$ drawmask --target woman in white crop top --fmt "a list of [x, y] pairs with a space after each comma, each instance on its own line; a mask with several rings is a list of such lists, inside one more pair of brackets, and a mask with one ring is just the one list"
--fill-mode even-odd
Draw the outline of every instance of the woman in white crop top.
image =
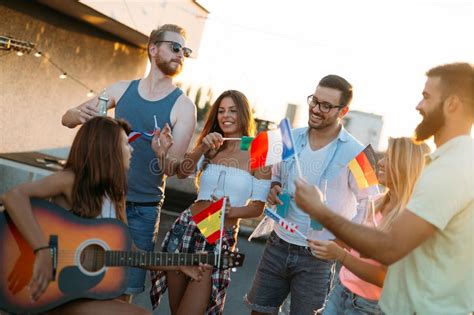
[[[247, 98], [240, 91], [230, 90], [221, 94], [211, 108], [202, 131], [193, 150], [185, 155], [182, 162], [167, 156], [168, 149], [172, 144], [172, 138], [169, 126], [165, 126], [160, 135], [156, 134], [152, 142], [152, 147], [164, 166], [167, 174], [176, 174], [181, 179], [197, 172], [197, 181], [199, 188], [198, 198], [189, 208], [182, 212], [179, 218], [175, 221], [162, 244], [162, 250], [170, 252], [187, 252], [214, 251], [217, 247], [208, 243], [191, 218], [210, 206], [213, 201], [213, 192], [216, 188], [219, 175], [223, 170], [225, 174], [224, 194], [228, 198], [225, 213], [225, 231], [222, 242], [229, 248], [233, 248], [236, 243], [239, 222], [240, 218], [249, 218], [261, 216], [270, 186], [271, 169], [265, 167], [251, 172], [249, 165], [249, 152], [240, 150], [240, 141], [227, 141], [222, 138], [237, 138], [254, 135], [254, 120]], [[173, 314], [221, 314], [223, 310], [226, 290], [230, 282], [230, 271], [214, 268], [212, 272], [206, 273], [202, 282], [189, 281], [186, 276], [172, 272], [160, 272], [152, 273], [152, 285], [151, 296], [153, 307], [157, 306], [162, 295], [169, 287], [169, 305]]]
[[[126, 172], [129, 167], [132, 149], [128, 143], [127, 135], [130, 131], [130, 127], [127, 122], [106, 117], [96, 117], [85, 123], [78, 131], [71, 147], [69, 156], [63, 170], [55, 173], [40, 180], [23, 184], [13, 188], [0, 198], [13, 222], [34, 251], [35, 257], [33, 273], [28, 285], [33, 303], [41, 297], [47, 288], [52, 278], [52, 259], [47, 240], [33, 214], [30, 201], [31, 197], [42, 198], [51, 198], [52, 202], [65, 209], [70, 209], [75, 214], [82, 217], [93, 219], [104, 217], [116, 218], [125, 223]], [[103, 300], [96, 300], [89, 299], [69, 302], [48, 311], [47, 314], [151, 314], [144, 309], [119, 299]], [[176, 267], [165, 267], [166, 270], [180, 270], [188, 272], [199, 280], [198, 274], [202, 268], [198, 267], [188, 267], [184, 269]]]
[[[349, 314], [370, 314], [377, 315], [383, 313], [377, 303], [380, 298], [387, 267], [371, 259], [362, 257], [354, 250], [347, 251], [336, 243], [332, 241], [309, 241], [309, 245], [317, 258], [333, 260], [338, 260], [342, 266], [337, 280], [327, 299], [323, 313], [324, 315]], [[404, 210], [413, 190], [415, 183], [419, 176], [424, 165], [424, 156], [429, 153], [429, 148], [425, 143], [416, 144], [409, 138], [390, 138], [388, 148], [383, 159], [378, 162], [377, 176], [380, 183], [389, 189], [375, 204], [368, 213], [367, 224], [383, 230], [389, 229], [395, 218]]]

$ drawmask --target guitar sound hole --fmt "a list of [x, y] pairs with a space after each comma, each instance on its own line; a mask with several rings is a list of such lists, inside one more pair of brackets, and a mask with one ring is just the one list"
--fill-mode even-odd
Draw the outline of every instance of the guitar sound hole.
[[86, 271], [91, 272], [95, 272], [99, 270], [104, 267], [105, 263], [105, 250], [100, 246], [96, 244], [92, 244], [85, 247], [82, 251], [80, 257], [80, 261], [82, 266]]

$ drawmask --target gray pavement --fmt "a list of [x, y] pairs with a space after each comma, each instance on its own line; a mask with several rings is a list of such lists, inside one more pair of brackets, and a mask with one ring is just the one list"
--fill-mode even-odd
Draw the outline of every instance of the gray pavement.
[[[247, 241], [248, 236], [245, 232], [241, 231], [239, 235], [237, 247], [241, 253], [245, 254], [245, 260], [243, 266], [237, 269], [231, 276], [231, 283], [227, 295], [224, 313], [226, 315], [232, 315], [251, 314], [243, 302], [243, 297], [247, 292], [251, 286], [258, 263], [263, 252], [264, 244], [263, 240], [252, 240], [252, 242]], [[175, 213], [163, 211], [161, 218], [158, 244], [161, 244], [161, 241], [176, 217]], [[134, 303], [139, 305], [151, 311], [151, 304], [149, 298], [150, 281], [147, 275], [145, 292], [134, 297]], [[170, 315], [167, 294], [165, 294], [158, 308], [152, 313], [162, 315]]]

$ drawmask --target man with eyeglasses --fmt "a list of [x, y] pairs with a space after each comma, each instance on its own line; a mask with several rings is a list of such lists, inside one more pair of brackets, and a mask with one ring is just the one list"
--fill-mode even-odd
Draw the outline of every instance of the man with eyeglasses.
[[[347, 114], [352, 97], [352, 85], [342, 77], [335, 75], [329, 75], [321, 79], [314, 93], [308, 96], [309, 112], [308, 127], [293, 130], [296, 149], [301, 166], [303, 176], [310, 182], [324, 190], [327, 206], [344, 217], [360, 222], [364, 218], [369, 194], [375, 193], [375, 189], [359, 190], [355, 180], [346, 165], [365, 147], [344, 129], [341, 120]], [[334, 262], [330, 261], [320, 260], [313, 256], [308, 246], [307, 241], [281, 226], [276, 224], [268, 240], [251, 288], [244, 300], [254, 314], [276, 314], [287, 296], [291, 295], [291, 314], [311, 315], [323, 305], [329, 288], [331, 271]], [[282, 205], [282, 200], [289, 200], [288, 204], [280, 207], [285, 210], [279, 213], [287, 220], [297, 225], [299, 230], [311, 240], [324, 240], [335, 239], [331, 233], [297, 207], [294, 198], [295, 187], [294, 182], [298, 175], [294, 157], [275, 166], [272, 171], [272, 187], [266, 202], [272, 205]]]
[[[193, 134], [196, 122], [196, 108], [192, 101], [173, 82], [173, 78], [181, 72], [185, 57], [191, 56], [191, 50], [185, 47], [186, 32], [182, 27], [172, 24], [166, 24], [150, 32], [148, 46], [148, 55], [151, 65], [150, 73], [144, 78], [139, 80], [119, 81], [106, 88], [105, 92], [108, 98], [108, 109], [115, 107], [115, 117], [124, 119], [129, 122], [134, 130], [141, 132], [153, 132], [157, 126], [162, 129], [167, 123], [172, 129], [172, 135], [175, 140], [169, 152], [174, 158], [181, 158], [187, 149]], [[153, 151], [150, 139], [146, 137], [141, 137], [131, 143], [134, 150], [128, 174], [128, 186], [126, 210], [128, 224], [134, 244], [140, 249], [146, 251], [152, 251], [154, 246], [153, 239], [155, 228], [159, 226], [160, 211], [164, 197], [165, 175]], [[63, 125], [73, 128], [100, 114], [98, 110], [97, 99], [94, 98], [67, 111], [62, 118]], [[127, 294], [136, 294], [144, 291], [144, 282], [146, 271], [138, 268], [130, 268]]]
[[474, 304], [474, 145], [471, 132], [474, 121], [474, 65], [467, 63], [453, 63], [434, 67], [426, 73], [427, 77], [421, 99], [416, 108], [424, 119], [415, 129], [416, 140], [423, 141], [433, 136], [438, 149], [426, 157], [426, 165], [413, 189], [413, 193], [405, 209], [395, 220], [389, 230], [385, 231], [354, 224], [332, 212], [322, 203], [318, 189], [300, 179], [296, 183], [296, 200], [298, 205], [313, 218], [318, 220], [338, 237], [366, 257], [374, 259], [389, 266], [379, 304], [385, 314], [473, 314]]

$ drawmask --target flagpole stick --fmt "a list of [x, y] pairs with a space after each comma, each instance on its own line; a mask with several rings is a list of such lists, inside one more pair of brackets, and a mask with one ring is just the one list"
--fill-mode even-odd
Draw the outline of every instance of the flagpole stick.
[[[156, 115], [152, 115], [154, 116], [154, 118], [155, 127], [154, 134], [158, 128], [157, 119], [156, 120]], [[158, 137], [157, 142], [158, 146], [162, 145], [160, 144], [160, 140]]]
[[[378, 225], [375, 219], [375, 202], [373, 198], [374, 197], [370, 198], [372, 210], [372, 220], [375, 226], [377, 227]], [[380, 192], [378, 184], [376, 185], [375, 185], [377, 193], [377, 195], [380, 195]]]
[[295, 159], [297, 170], [298, 175], [301, 179], [302, 177], [303, 179], [302, 172], [298, 156], [297, 155], [296, 153], [295, 155]]
[[217, 265], [220, 270], [221, 267], [220, 263], [221, 263], [222, 245], [223, 231], [224, 227], [224, 223], [226, 204], [226, 199], [228, 199], [224, 196], [223, 206], [221, 211], [222, 213], [221, 218], [220, 231], [219, 250], [218, 259], [218, 263]]
[[372, 220], [373, 224], [374, 224], [376, 228], [378, 225], [375, 219], [375, 203], [373, 199], [373, 198], [370, 199], [371, 203], [372, 213], [371, 212]]
[[[294, 148], [295, 152], [295, 159], [297, 170], [298, 176], [303, 179], [302, 172], [298, 156], [298, 153], [296, 152], [296, 148]], [[289, 134], [291, 141], [292, 145], [295, 146], [295, 143], [292, 131], [290, 126]], [[288, 119], [286, 117], [285, 119], [288, 120]], [[288, 121], [288, 125], [289, 125], [289, 121]]]
[[239, 141], [243, 138], [223, 138], [223, 140], [239, 140]]
[[308, 239], [302, 232], [297, 229], [295, 229], [295, 232], [301, 237], [305, 240], [309, 240]]

